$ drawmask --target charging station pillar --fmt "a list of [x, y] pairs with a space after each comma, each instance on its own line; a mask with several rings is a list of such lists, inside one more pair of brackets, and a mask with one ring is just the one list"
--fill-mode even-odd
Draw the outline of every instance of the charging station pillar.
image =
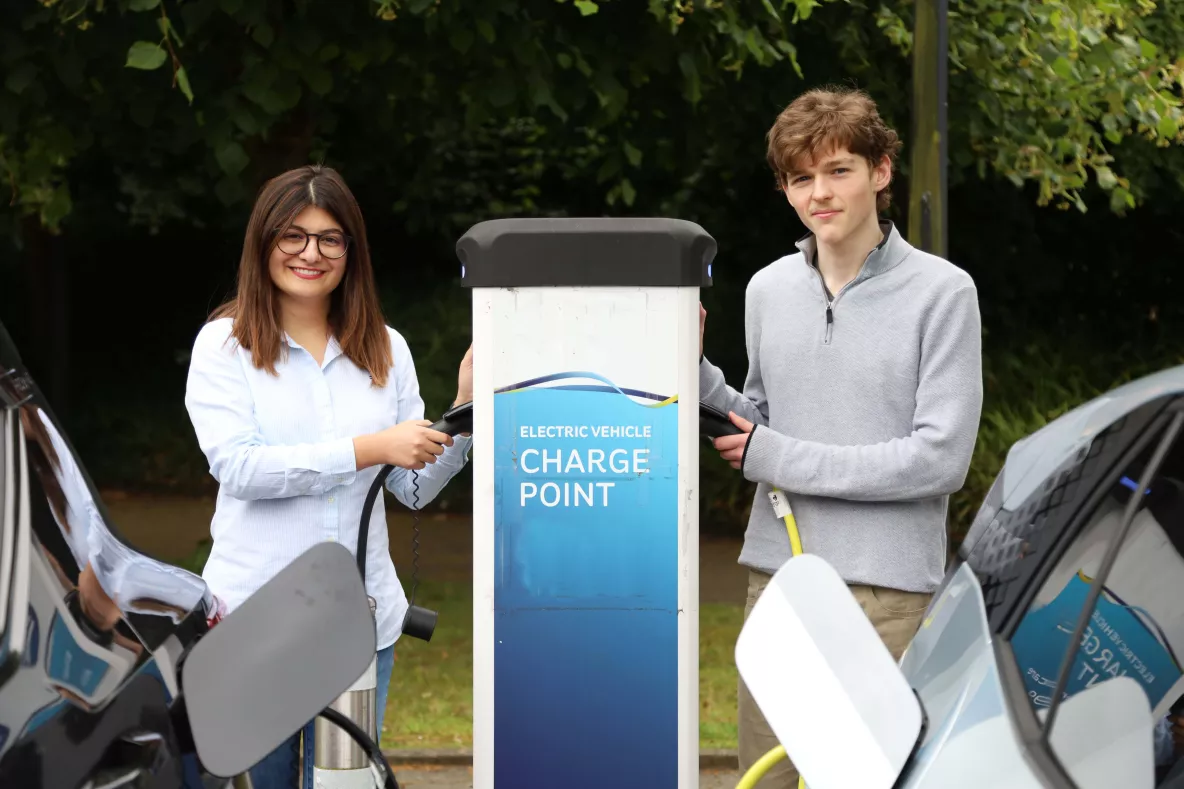
[[679, 219], [513, 219], [484, 222], [473, 227], [456, 243], [464, 285], [473, 289], [474, 393], [474, 788], [479, 789], [665, 789], [698, 787], [698, 609], [698, 319], [700, 287], [708, 286], [717, 242], [699, 226]]

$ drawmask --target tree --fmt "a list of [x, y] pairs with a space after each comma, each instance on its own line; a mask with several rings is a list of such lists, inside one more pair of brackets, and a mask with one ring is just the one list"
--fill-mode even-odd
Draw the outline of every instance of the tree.
[[[912, 5], [902, 1], [874, 7], [863, 0], [651, 0], [645, 5], [614, 0], [372, 0], [330, 4], [299, 0], [43, 0], [38, 4], [6, 4], [0, 15], [0, 47], [5, 89], [0, 92], [0, 162], [11, 192], [8, 220], [27, 214], [55, 233], [89, 187], [75, 176], [86, 162], [104, 162], [127, 220], [152, 226], [173, 218], [200, 216], [211, 195], [226, 208], [246, 203], [262, 178], [284, 166], [319, 157], [369, 159], [383, 175], [397, 176], [405, 198], [393, 207], [412, 221], [465, 220], [474, 211], [536, 211], [541, 182], [578, 180], [603, 210], [631, 210], [643, 181], [674, 197], [693, 187], [706, 161], [727, 168], [735, 158], [759, 156], [759, 140], [730, 141], [737, 117], [762, 129], [793, 92], [811, 82], [851, 78], [870, 88], [904, 129]], [[955, 170], [1002, 173], [1019, 185], [1036, 183], [1039, 201], [1086, 207], [1081, 194], [1092, 177], [1118, 211], [1138, 204], [1145, 186], [1122, 169], [1123, 141], [1137, 136], [1162, 146], [1180, 142], [1181, 10], [1167, 3], [1066, 0], [1036, 4], [993, 0], [969, 0], [951, 6], [951, 157]], [[451, 184], [452, 164], [476, 168], [493, 156], [482, 183]]]
[[[1142, 186], [1116, 173], [1113, 148], [1134, 135], [1164, 147], [1181, 142], [1181, 88], [1184, 84], [1184, 63], [1181, 48], [1184, 14], [1177, 4], [1140, 0], [1121, 2], [1106, 0], [1017, 3], [1006, 0], [975, 0], [950, 7], [952, 73], [951, 92], [962, 117], [960, 146], [951, 146], [960, 164], [976, 166], [980, 173], [990, 167], [1017, 183], [1036, 182], [1040, 204], [1056, 202], [1086, 210], [1081, 194], [1091, 175], [1109, 195], [1113, 211], [1136, 207]], [[900, 17], [882, 11], [884, 30], [907, 52], [911, 43]]]

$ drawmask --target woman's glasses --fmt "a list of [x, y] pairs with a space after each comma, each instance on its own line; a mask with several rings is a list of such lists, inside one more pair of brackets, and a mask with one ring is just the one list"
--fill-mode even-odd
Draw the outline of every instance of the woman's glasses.
[[319, 252], [324, 257], [330, 259], [339, 259], [345, 255], [351, 238], [338, 231], [329, 231], [325, 233], [314, 234], [290, 228], [281, 233], [277, 245], [282, 252], [291, 255], [299, 255], [305, 250], [310, 238], [316, 238]]

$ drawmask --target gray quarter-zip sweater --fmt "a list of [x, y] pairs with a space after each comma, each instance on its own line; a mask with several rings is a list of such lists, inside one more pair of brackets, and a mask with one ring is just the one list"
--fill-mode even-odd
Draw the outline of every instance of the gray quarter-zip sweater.
[[791, 556], [785, 523], [775, 515], [767, 494], [774, 485], [788, 495], [805, 551], [825, 558], [847, 582], [929, 593], [940, 583], [945, 566], [948, 497], [965, 483], [982, 408], [981, 327], [976, 288], [970, 276], [949, 262], [911, 247], [890, 223], [884, 222], [885, 239], [869, 255], [857, 276], [831, 299], [813, 262], [816, 250], [812, 234], [797, 242], [799, 252], [782, 258], [755, 273], [746, 290], [745, 330], [749, 369], [742, 393], [726, 385], [722, 372], [705, 359], [700, 364], [701, 399], [725, 411], [732, 410], [757, 425], [747, 444], [742, 468], [745, 478], [758, 483], [739, 563], [772, 574]]

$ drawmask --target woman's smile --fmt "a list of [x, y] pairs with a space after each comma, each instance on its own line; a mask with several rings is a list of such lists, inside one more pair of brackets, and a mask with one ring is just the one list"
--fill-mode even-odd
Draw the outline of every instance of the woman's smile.
[[309, 280], [314, 280], [322, 278], [327, 272], [319, 269], [290, 266], [288, 267], [294, 274], [302, 279]]

